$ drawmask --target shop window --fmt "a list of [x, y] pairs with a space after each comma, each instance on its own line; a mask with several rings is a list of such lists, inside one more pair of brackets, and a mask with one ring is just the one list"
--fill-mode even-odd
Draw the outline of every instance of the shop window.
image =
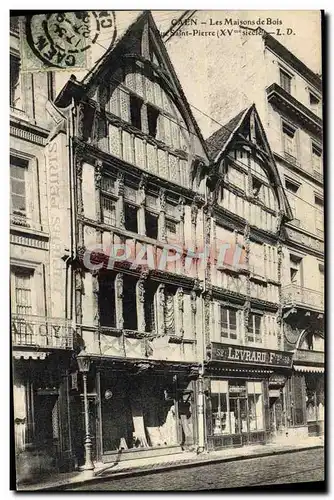
[[230, 421], [229, 407], [228, 402], [228, 382], [226, 381], [211, 380], [211, 395], [212, 417], [212, 427], [214, 435], [225, 434], [231, 434]]
[[147, 105], [147, 110], [148, 128], [148, 132], [152, 137], [156, 137], [157, 133], [157, 127], [159, 115], [160, 114], [158, 110], [152, 106], [151, 105]]
[[130, 110], [131, 124], [138, 129], [142, 129], [141, 111], [143, 103], [142, 99], [136, 96], [132, 95], [130, 95]]
[[158, 216], [149, 211], [145, 210], [145, 218], [146, 236], [147, 236], [156, 240], [158, 237]]
[[291, 94], [291, 85], [292, 77], [285, 71], [281, 69], [280, 70], [280, 86], [287, 92]]
[[136, 293], [136, 285], [137, 281], [134, 277], [127, 275], [123, 275], [123, 310], [124, 324], [124, 328], [130, 330], [137, 330], [137, 316]]
[[253, 381], [247, 381], [248, 408], [249, 422], [249, 432], [264, 430], [263, 406], [262, 383]]
[[238, 335], [237, 334], [237, 309], [228, 309], [224, 306], [221, 306], [220, 310], [221, 314], [221, 337], [224, 338], [237, 339]]
[[11, 54], [10, 57], [10, 106], [21, 110], [21, 88], [20, 65], [20, 60], [18, 57]]
[[12, 310], [15, 314], [22, 315], [30, 315], [33, 313], [32, 300], [32, 288], [33, 270], [27, 268], [17, 267], [13, 267], [11, 270], [12, 290], [11, 303]]
[[100, 279], [99, 284], [99, 290], [98, 299], [100, 322], [101, 326], [110, 327], [116, 327], [115, 297], [115, 285], [114, 276], [108, 276]]
[[138, 208], [135, 206], [131, 204], [125, 202], [124, 205], [124, 209], [125, 229], [127, 230], [136, 233], [138, 233], [138, 225], [137, 214]]
[[114, 226], [116, 225], [116, 212], [115, 201], [109, 197], [104, 195], [103, 194], [101, 198], [102, 208], [102, 219], [103, 223]]
[[248, 333], [247, 338], [248, 342], [257, 343], [262, 343], [262, 315], [254, 313], [250, 313], [249, 317], [248, 328]]
[[283, 123], [282, 127], [283, 137], [283, 145], [284, 153], [291, 159], [295, 160], [297, 156], [297, 132], [295, 128], [287, 124], [288, 123]]

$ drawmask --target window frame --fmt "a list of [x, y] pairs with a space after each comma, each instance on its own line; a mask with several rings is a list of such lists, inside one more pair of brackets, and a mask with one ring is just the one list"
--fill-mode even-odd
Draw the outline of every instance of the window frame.
[[[264, 327], [263, 314], [258, 311], [251, 311], [249, 314], [247, 332], [247, 344], [263, 344], [264, 336]], [[259, 327], [260, 331], [259, 335], [256, 334], [256, 327], [255, 322], [256, 317], [260, 319], [260, 323]], [[251, 324], [252, 328], [252, 332], [251, 333], [252, 337], [250, 337], [250, 318], [252, 318]], [[259, 336], [260, 334], [260, 340], [258, 340]]]
[[[279, 68], [279, 72], [280, 86], [282, 88], [288, 93], [291, 95], [292, 95], [292, 85], [293, 75], [284, 68], [280, 66]], [[288, 89], [286, 87], [284, 84], [284, 80], [282, 79], [287, 78], [286, 82], [287, 81], [289, 82]]]
[[[230, 306], [226, 306], [225, 304], [220, 304], [220, 335], [221, 339], [229, 339], [234, 341], [238, 340], [239, 336], [238, 325], [238, 314], [239, 310], [238, 308], [234, 308]], [[232, 311], [235, 315], [235, 330], [231, 329], [230, 311], [231, 313]], [[223, 318], [222, 320], [223, 311], [226, 311], [226, 317], [227, 329], [223, 327]], [[223, 332], [227, 333], [227, 337], [223, 335]], [[233, 337], [231, 332], [234, 332], [235, 338], [234, 335]]]
[[[9, 84], [10, 90], [10, 107], [14, 109], [16, 109], [20, 111], [24, 111], [23, 101], [22, 82], [22, 76], [20, 68], [21, 68], [21, 58], [19, 53], [15, 51], [15, 52], [11, 50], [10, 53], [10, 80]], [[18, 76], [17, 80], [16, 89], [13, 88], [12, 81], [12, 71], [11, 66], [12, 58], [16, 60], [18, 64]], [[18, 98], [20, 103], [19, 107], [15, 106], [15, 89], [16, 91], [18, 87], [19, 96]]]
[[[299, 156], [298, 137], [298, 127], [285, 120], [281, 120], [281, 130], [282, 138], [283, 154], [287, 156], [289, 158], [294, 162], [296, 162]], [[292, 139], [291, 135], [289, 135], [288, 131], [293, 132], [293, 139], [294, 143], [293, 148], [293, 153], [295, 154], [291, 154], [286, 146], [286, 137], [290, 137]], [[287, 131], [286, 133], [284, 130], [285, 128]]]

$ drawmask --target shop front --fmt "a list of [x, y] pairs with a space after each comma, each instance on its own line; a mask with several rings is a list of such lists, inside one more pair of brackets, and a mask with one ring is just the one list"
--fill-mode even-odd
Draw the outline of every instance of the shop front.
[[[291, 370], [292, 354], [285, 352], [260, 349], [216, 343], [212, 343], [209, 355], [210, 361], [206, 362], [205, 373], [206, 403], [206, 438], [208, 450], [258, 443], [265, 443], [285, 424], [283, 408], [283, 399], [282, 380], [286, 380], [282, 372]], [[272, 375], [276, 375], [276, 379]]]
[[[155, 456], [174, 453], [193, 448], [196, 442], [196, 390], [195, 383], [196, 373], [188, 366], [172, 366], [145, 361], [115, 361], [105, 360], [94, 360], [89, 370], [87, 395], [89, 402], [89, 428], [93, 461], [112, 462], [116, 460], [126, 460], [148, 456]], [[84, 458], [84, 444], [85, 438], [84, 419], [82, 415], [81, 426], [77, 426], [76, 438], [78, 463], [83, 466]], [[84, 411], [82, 383], [79, 383], [77, 399], [82, 414]]]

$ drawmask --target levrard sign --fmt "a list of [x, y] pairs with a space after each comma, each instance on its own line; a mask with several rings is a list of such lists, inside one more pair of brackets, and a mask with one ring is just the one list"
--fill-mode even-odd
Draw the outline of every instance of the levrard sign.
[[211, 345], [211, 361], [221, 361], [238, 364], [260, 365], [267, 366], [288, 368], [292, 366], [292, 360], [293, 352], [277, 351], [258, 348], [231, 345], [220, 343], [213, 343]]

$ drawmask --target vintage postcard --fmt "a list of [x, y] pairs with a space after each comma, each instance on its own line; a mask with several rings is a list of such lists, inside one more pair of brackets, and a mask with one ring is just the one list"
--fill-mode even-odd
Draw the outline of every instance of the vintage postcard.
[[322, 11], [221, 11], [190, 10], [168, 11], [92, 11], [10, 13], [10, 253], [13, 440], [16, 476], [14, 480], [17, 490], [116, 491], [192, 491], [271, 486], [316, 484], [324, 489], [325, 358], [324, 351], [324, 216], [322, 120]]

